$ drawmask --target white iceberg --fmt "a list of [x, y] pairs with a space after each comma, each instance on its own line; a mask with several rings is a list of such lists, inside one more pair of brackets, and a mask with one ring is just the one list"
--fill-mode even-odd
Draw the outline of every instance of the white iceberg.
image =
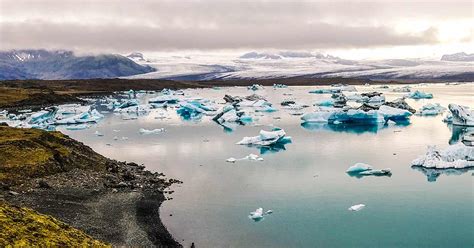
[[395, 88], [391, 91], [396, 92], [411, 92], [411, 87], [409, 86], [403, 86], [401, 87]]
[[449, 104], [448, 107], [452, 115], [452, 122], [454, 125], [467, 126], [474, 126], [474, 111], [472, 110], [468, 107], [455, 104]]
[[158, 96], [154, 98], [150, 98], [148, 101], [149, 103], [162, 104], [166, 104], [164, 103], [171, 104], [175, 104], [179, 102], [179, 98], [173, 95], [167, 94], [169, 95], [164, 95]]
[[242, 145], [253, 145], [268, 146], [280, 143], [281, 144], [291, 143], [291, 137], [287, 136], [284, 130], [279, 128], [275, 128], [271, 131], [269, 131], [261, 130], [259, 135], [257, 136], [249, 137], [245, 137], [240, 141], [235, 144]]
[[263, 210], [263, 208], [257, 208], [255, 211], [250, 213], [249, 218], [251, 218], [253, 220], [257, 221], [263, 219], [264, 215]]
[[103, 118], [104, 118], [104, 115], [100, 114], [96, 109], [93, 109], [89, 108], [89, 110], [85, 112], [69, 117], [55, 121], [55, 124], [80, 124], [84, 123], [97, 122]]
[[412, 114], [410, 111], [403, 109], [391, 107], [386, 105], [381, 105], [378, 111], [382, 114], [386, 121], [387, 120], [397, 121], [400, 120], [405, 120], [409, 118]]
[[347, 209], [350, 211], [359, 211], [363, 209], [364, 207], [365, 209], [365, 205], [363, 204], [356, 204], [358, 205], [354, 205]]
[[427, 103], [429, 104], [424, 105], [418, 110], [416, 114], [418, 115], [425, 116], [432, 116], [440, 114], [446, 110], [446, 108], [437, 103], [433, 104], [431, 103]]
[[451, 168], [460, 169], [465, 168], [474, 167], [474, 147], [470, 146], [467, 146], [462, 143], [456, 143], [458, 144], [451, 145], [446, 148], [442, 150], [435, 146], [429, 146], [427, 153], [412, 161], [412, 166], [417, 166], [427, 168], [446, 169]]
[[101, 137], [99, 136], [103, 136], [105, 135], [98, 131], [95, 131], [94, 135], [95, 133], [95, 135]]
[[86, 124], [76, 124], [74, 125], [70, 125], [66, 126], [66, 129], [69, 130], [81, 130], [89, 128], [90, 126]]

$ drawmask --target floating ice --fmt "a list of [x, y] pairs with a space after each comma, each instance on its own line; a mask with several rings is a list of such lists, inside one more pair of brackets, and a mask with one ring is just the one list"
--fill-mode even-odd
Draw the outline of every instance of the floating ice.
[[240, 141], [235, 144], [242, 145], [252, 145], [269, 146], [277, 144], [283, 144], [290, 143], [291, 141], [291, 137], [287, 136], [284, 130], [279, 128], [275, 128], [271, 131], [269, 131], [261, 130], [259, 135], [257, 136], [249, 137], [245, 137]]
[[320, 110], [315, 112], [309, 113], [304, 114], [301, 118], [302, 121], [306, 123], [328, 123], [329, 119], [333, 114], [334, 112], [330, 110], [321, 110], [323, 109]]
[[443, 119], [442, 121], [446, 123], [452, 123], [453, 121], [453, 115], [451, 113], [447, 113]]
[[396, 92], [411, 92], [411, 87], [409, 86], [403, 86], [401, 87], [395, 88], [391, 91]]
[[384, 116], [385, 120], [399, 121], [400, 120], [407, 120], [412, 114], [410, 111], [398, 108], [394, 108], [386, 105], [381, 105], [378, 111]]
[[89, 128], [90, 126], [86, 124], [77, 124], [75, 125], [70, 125], [66, 126], [66, 129], [69, 130], [81, 130]]
[[417, 113], [417, 115], [428, 116], [438, 115], [446, 110], [447, 109], [441, 106], [441, 105], [437, 103], [433, 104], [432, 103], [428, 103], [420, 108]]
[[214, 115], [216, 109], [214, 106], [210, 105], [208, 101], [206, 100], [189, 100], [191, 101], [186, 101], [181, 103], [179, 109], [177, 109], [177, 113], [183, 118], [187, 120], [195, 119], [199, 119], [203, 115]]
[[283, 84], [273, 84], [273, 88], [277, 89], [278, 88], [288, 88], [288, 86]]
[[371, 170], [363, 171], [359, 173], [358, 174], [358, 175], [363, 176], [390, 176], [392, 175], [391, 170], [387, 168], [388, 169], [375, 170]]
[[263, 208], [257, 208], [255, 211], [250, 213], [249, 218], [255, 221], [259, 221], [263, 219], [264, 218], [263, 213]]
[[57, 112], [58, 108], [54, 107], [47, 110], [43, 110], [32, 114], [27, 121], [28, 124], [33, 124], [40, 125], [53, 123]]
[[226, 123], [230, 123], [235, 122], [241, 124], [243, 124], [248, 123], [253, 121], [252, 117], [248, 115], [246, 115], [244, 111], [237, 111], [237, 109], [232, 105], [226, 105], [218, 111], [217, 115], [213, 117], [213, 120], [222, 125]]
[[163, 95], [152, 98], [148, 100], [149, 103], [160, 104], [166, 104], [164, 103], [170, 104], [174, 104], [178, 103], [179, 99], [179, 98], [173, 95], [167, 94], [168, 95]]
[[234, 163], [238, 161], [248, 160], [249, 161], [261, 161], [265, 160], [261, 157], [255, 154], [250, 154], [242, 158], [238, 159], [232, 157], [227, 159], [226, 162]]
[[336, 111], [328, 118], [328, 123], [333, 124], [375, 124], [384, 123], [385, 119], [383, 115], [378, 111], [374, 110], [367, 111], [352, 109], [345, 111]]
[[136, 99], [132, 99], [128, 100], [124, 102], [117, 106], [118, 109], [123, 109], [128, 108], [134, 106], [138, 106], [139, 104], [138, 100]]
[[165, 130], [164, 128], [154, 129], [150, 130], [142, 128], [140, 128], [139, 131], [139, 133], [145, 135], [154, 134], [158, 134], [164, 132]]
[[451, 168], [460, 169], [465, 168], [474, 167], [474, 147], [470, 146], [467, 146], [462, 143], [457, 143], [449, 146], [443, 150], [441, 150], [435, 146], [429, 146], [426, 154], [412, 161], [412, 166], [416, 166], [428, 168], [444, 169]]
[[386, 102], [383, 104], [394, 108], [395, 108], [407, 110], [411, 112], [411, 113], [415, 113], [417, 111], [411, 107], [405, 100], [404, 98], [398, 98], [391, 102]]
[[354, 205], [347, 209], [350, 211], [359, 211], [363, 209], [364, 207], [365, 209], [365, 205], [363, 204], [356, 204], [358, 205]]
[[467, 126], [474, 126], [474, 111], [473, 111], [468, 107], [455, 104], [449, 104], [448, 107], [452, 115], [452, 122], [454, 125]]
[[315, 106], [325, 106], [329, 107], [334, 105], [334, 99], [323, 99], [318, 101], [313, 104]]
[[421, 91], [415, 90], [417, 91], [412, 92], [406, 96], [409, 98], [414, 99], [432, 99], [433, 97], [434, 96], [430, 93], [426, 93]]
[[359, 173], [365, 171], [372, 170], [372, 166], [369, 165], [364, 163], [356, 163], [356, 164], [352, 166], [347, 169], [346, 173]]
[[89, 110], [85, 112], [69, 117], [62, 119], [57, 120], [56, 119], [55, 124], [80, 124], [84, 123], [97, 122], [104, 117], [103, 115], [99, 113], [96, 109], [93, 109], [89, 108]]
[[337, 88], [331, 88], [327, 89], [317, 89], [309, 91], [309, 93], [316, 94], [325, 94], [340, 93], [341, 91], [341, 89]]
[[100, 133], [102, 132], [97, 131], [96, 130], [94, 134], [97, 136], [104, 136], [104, 134]]
[[258, 84], [254, 84], [252, 85], [247, 87], [248, 90], [256, 91], [264, 88], [263, 87], [263, 86]]

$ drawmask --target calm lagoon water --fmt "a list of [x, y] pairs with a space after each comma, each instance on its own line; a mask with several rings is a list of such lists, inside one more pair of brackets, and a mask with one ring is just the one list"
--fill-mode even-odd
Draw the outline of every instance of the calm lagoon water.
[[[430, 117], [412, 116], [410, 125], [373, 128], [333, 129], [323, 126], [302, 126], [299, 116], [292, 115], [278, 104], [285, 99], [293, 99], [309, 105], [330, 95], [307, 94], [312, 87], [291, 87], [287, 89], [275, 89], [269, 87], [255, 92], [266, 97], [279, 111], [260, 116], [254, 125], [237, 127], [236, 131], [228, 132], [205, 116], [199, 121], [182, 121], [174, 109], [156, 110], [135, 120], [122, 120], [118, 115], [108, 114], [104, 120], [87, 130], [71, 131], [60, 128], [63, 132], [83, 142], [105, 156], [116, 159], [144, 163], [149, 170], [163, 172], [169, 177], [182, 180], [184, 184], [173, 186], [173, 200], [165, 202], [161, 208], [163, 222], [174, 237], [188, 248], [192, 241], [199, 247], [474, 247], [474, 203], [472, 170], [428, 176], [421, 171], [411, 168], [410, 162], [426, 152], [427, 145], [448, 146], [462, 130], [453, 128], [442, 122], [442, 116]], [[241, 161], [234, 164], [225, 162], [228, 157], [243, 157], [251, 153], [260, 154], [259, 148], [235, 145], [243, 136], [254, 136], [271, 124], [283, 128], [294, 141], [278, 152], [263, 152], [264, 162]], [[412, 87], [435, 94], [432, 100], [407, 101], [416, 109], [427, 103], [439, 103], [446, 107], [450, 102], [473, 107], [474, 84], [458, 85], [429, 85]], [[391, 167], [393, 175], [389, 177], [350, 177], [344, 171], [356, 162], [368, 163], [379, 169]], [[203, 97], [221, 102], [224, 94], [241, 95], [252, 94], [245, 88], [234, 88], [185, 90], [186, 95]], [[247, 215], [259, 207], [275, 211], [261, 222], [253, 222]], [[139, 128], [155, 129], [164, 127], [165, 133], [145, 136], [138, 133]], [[391, 93], [389, 89], [375, 89], [385, 93], [387, 100], [392, 100], [406, 93]], [[364, 203], [367, 207], [357, 212], [348, 211], [349, 206]], [[373, 91], [374, 87], [358, 86], [359, 92]], [[105, 133], [104, 137], [94, 136], [96, 130]], [[163, 114], [166, 119], [154, 119]], [[129, 140], [120, 140], [123, 135]], [[313, 111], [311, 107], [302, 111]]]

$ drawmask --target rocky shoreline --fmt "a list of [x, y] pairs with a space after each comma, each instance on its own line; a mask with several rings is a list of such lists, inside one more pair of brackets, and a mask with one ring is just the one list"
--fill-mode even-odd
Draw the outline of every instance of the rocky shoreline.
[[[101, 156], [83, 144], [57, 132], [48, 132], [40, 130], [19, 129], [1, 126], [0, 132], [5, 139], [0, 139], [0, 179], [0, 200], [12, 205], [30, 208], [44, 214], [50, 215], [76, 228], [97, 239], [111, 244], [115, 246], [133, 246], [182, 247], [179, 243], [173, 239], [161, 222], [159, 214], [159, 207], [168, 198], [164, 195], [173, 193], [169, 188], [173, 183], [182, 183], [177, 180], [164, 178], [164, 174], [147, 171], [143, 165], [116, 161]], [[40, 162], [35, 160], [19, 161], [15, 154], [30, 156], [33, 154], [22, 153], [22, 150], [33, 149], [37, 150], [44, 149], [52, 152], [52, 156]], [[25, 170], [25, 166], [36, 166], [32, 171]], [[67, 148], [69, 152], [58, 152]], [[49, 144], [43, 144], [44, 140], [48, 140]], [[10, 177], [20, 172], [20, 176]], [[34, 142], [39, 142], [40, 146]]]

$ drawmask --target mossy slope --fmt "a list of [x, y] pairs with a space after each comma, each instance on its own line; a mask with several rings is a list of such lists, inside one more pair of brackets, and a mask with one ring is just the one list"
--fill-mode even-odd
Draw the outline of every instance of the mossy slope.
[[110, 247], [110, 246], [87, 235], [81, 231], [70, 226], [50, 216], [40, 214], [33, 210], [26, 208], [22, 208], [8, 205], [4, 203], [0, 202], [0, 234], [0, 246], [3, 247]]
[[51, 132], [35, 129], [22, 129], [0, 126], [0, 183], [6, 185], [14, 185], [19, 184], [30, 178], [40, 177], [68, 171], [76, 168], [98, 170], [105, 170], [108, 160], [95, 152], [90, 148], [78, 142], [59, 132]]

